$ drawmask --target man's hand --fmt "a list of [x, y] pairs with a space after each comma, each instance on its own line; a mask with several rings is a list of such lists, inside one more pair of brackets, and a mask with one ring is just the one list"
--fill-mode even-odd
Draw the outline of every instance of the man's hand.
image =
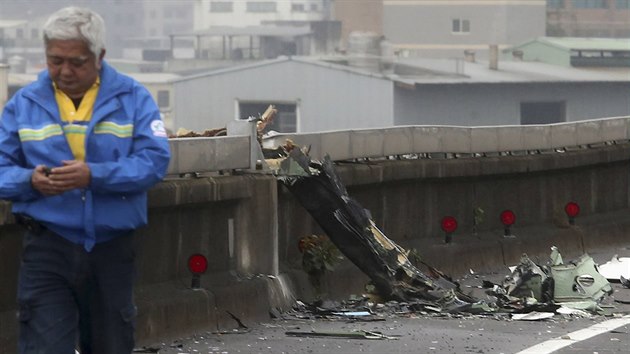
[[64, 192], [64, 190], [54, 185], [52, 181], [49, 177], [50, 171], [46, 166], [42, 165], [38, 165], [34, 170], [31, 177], [31, 183], [34, 189], [47, 196], [60, 194]]
[[34, 189], [47, 196], [58, 195], [73, 189], [82, 189], [88, 186], [90, 182], [91, 174], [88, 165], [81, 161], [72, 160], [70, 161], [62, 161], [63, 166], [50, 169], [43, 165], [39, 165], [35, 168], [31, 177], [31, 182]]
[[63, 192], [75, 189], [81, 189], [85, 188], [90, 184], [91, 174], [89, 167], [84, 161], [72, 160], [70, 161], [62, 161], [63, 166], [52, 168], [48, 177], [54, 187], [59, 189]]

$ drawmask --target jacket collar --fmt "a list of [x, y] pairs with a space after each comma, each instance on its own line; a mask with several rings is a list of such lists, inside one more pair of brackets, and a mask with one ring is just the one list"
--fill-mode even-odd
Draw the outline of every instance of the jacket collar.
[[[95, 110], [115, 96], [128, 91], [132, 90], [132, 80], [125, 76], [120, 74], [103, 60], [101, 69], [99, 74], [101, 82], [99, 91], [94, 108]], [[54, 97], [54, 91], [52, 82], [47, 69], [39, 73], [37, 81], [33, 83], [32, 89], [26, 92], [26, 96], [32, 99], [47, 110], [54, 114], [58, 111]]]

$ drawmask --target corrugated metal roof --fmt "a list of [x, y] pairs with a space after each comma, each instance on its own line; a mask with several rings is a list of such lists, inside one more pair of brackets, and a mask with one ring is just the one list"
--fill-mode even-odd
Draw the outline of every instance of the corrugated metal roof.
[[275, 59], [214, 70], [196, 75], [188, 76], [172, 80], [176, 82], [192, 80], [201, 77], [211, 76], [252, 69], [268, 65], [275, 65], [291, 61], [328, 68], [334, 70], [352, 73], [358, 75], [373, 77], [400, 83], [404, 85], [425, 84], [468, 84], [491, 83], [526, 83], [549, 82], [630, 82], [630, 68], [583, 68], [565, 67], [537, 62], [522, 62], [500, 61], [498, 70], [491, 70], [486, 61], [479, 61], [474, 63], [451, 59], [397, 59], [398, 65], [417, 68], [416, 73], [412, 75], [385, 74], [378, 72], [371, 72], [364, 69], [329, 62], [317, 59], [304, 57], [280, 57]]
[[472, 63], [461, 60], [456, 67], [455, 60], [410, 59], [402, 62], [427, 68], [445, 69], [444, 62], [451, 61], [452, 73], [459, 75], [423, 77], [411, 77], [401, 78], [401, 81], [408, 82], [412, 81], [418, 84], [437, 84], [518, 83], [559, 82], [630, 82], [630, 68], [584, 68], [566, 67], [538, 62], [522, 62], [500, 61], [497, 70], [491, 70], [487, 62], [483, 61]]
[[367, 71], [366, 70], [350, 66], [337, 64], [314, 58], [294, 56], [291, 57], [281, 56], [275, 59], [265, 60], [257, 62], [217, 69], [194, 75], [186, 76], [174, 81], [184, 81], [193, 80], [197, 78], [222, 74], [239, 71], [252, 69], [269, 65], [275, 65], [280, 63], [292, 61], [329, 68], [335, 70], [349, 72], [359, 75], [374, 77], [389, 80], [389, 77], [380, 73]]

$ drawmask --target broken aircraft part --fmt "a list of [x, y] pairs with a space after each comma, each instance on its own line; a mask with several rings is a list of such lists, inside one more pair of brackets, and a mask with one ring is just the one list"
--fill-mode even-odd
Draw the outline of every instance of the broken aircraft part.
[[423, 262], [416, 265], [409, 261], [408, 252], [391, 240], [375, 225], [368, 210], [348, 195], [345, 187], [336, 173], [332, 162], [327, 155], [323, 161], [312, 161], [306, 152], [289, 141], [286, 146], [278, 148], [284, 158], [269, 165], [274, 166], [277, 177], [293, 194], [345, 256], [370, 278], [378, 294], [385, 299], [412, 303], [421, 300], [430, 302], [431, 307], [445, 313], [466, 312], [470, 313], [556, 311], [562, 303], [567, 307], [601, 313], [599, 303], [604, 296], [612, 294], [612, 288], [608, 282], [598, 271], [593, 259], [586, 254], [574, 261], [564, 263], [559, 250], [553, 246], [548, 265], [537, 265], [524, 254], [519, 263], [501, 285], [484, 283], [485, 288], [493, 287], [486, 293], [496, 298], [494, 302], [481, 301], [461, 291], [458, 283], [436, 269]]
[[302, 204], [342, 253], [371, 279], [379, 294], [386, 299], [404, 300], [423, 299], [437, 301], [445, 308], [459, 308], [479, 301], [459, 291], [459, 285], [436, 271], [427, 275], [410, 262], [407, 256], [408, 252], [384, 235], [372, 220], [369, 212], [349, 196], [344, 186], [335, 171], [331, 160], [328, 156], [322, 162], [314, 161], [300, 149], [294, 148], [289, 152], [288, 158], [280, 163], [281, 172], [278, 178]]
[[630, 278], [630, 257], [623, 257], [619, 258], [618, 255], [614, 255], [611, 260], [603, 264], [598, 266], [598, 270], [604, 277], [610, 281], [621, 281], [622, 276], [626, 280]]

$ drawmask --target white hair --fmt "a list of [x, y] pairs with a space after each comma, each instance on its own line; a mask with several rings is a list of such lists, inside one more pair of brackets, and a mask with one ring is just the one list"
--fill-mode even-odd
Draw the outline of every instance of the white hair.
[[98, 14], [90, 9], [70, 6], [59, 10], [51, 15], [46, 22], [43, 29], [44, 37], [44, 43], [47, 44], [51, 40], [82, 40], [86, 42], [90, 50], [95, 56], [97, 61], [105, 46], [105, 27], [103, 18]]

